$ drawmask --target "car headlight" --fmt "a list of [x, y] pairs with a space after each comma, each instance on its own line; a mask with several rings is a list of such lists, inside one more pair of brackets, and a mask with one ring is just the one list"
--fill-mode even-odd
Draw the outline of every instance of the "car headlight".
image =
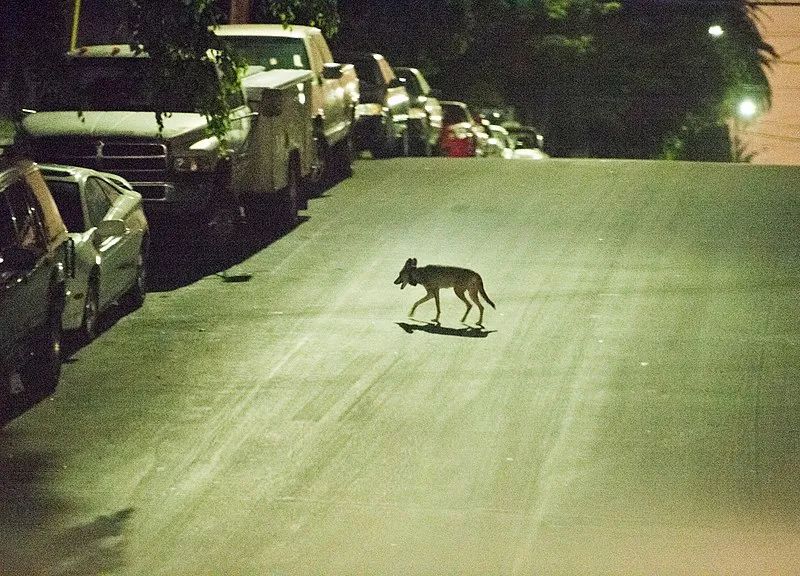
[[198, 172], [209, 172], [215, 170], [219, 159], [216, 154], [209, 154], [195, 154], [175, 157], [173, 161], [173, 168], [178, 172], [187, 172], [191, 173]]
[[355, 108], [355, 117], [358, 118], [362, 116], [381, 116], [383, 112], [383, 108], [381, 104], [377, 103], [367, 103], [365, 104], [358, 104]]

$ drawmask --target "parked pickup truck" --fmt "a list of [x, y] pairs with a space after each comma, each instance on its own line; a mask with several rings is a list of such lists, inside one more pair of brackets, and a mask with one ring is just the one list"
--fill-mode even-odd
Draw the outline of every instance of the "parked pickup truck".
[[307, 97], [312, 75], [298, 72], [267, 74], [257, 68], [243, 80], [244, 90], [233, 104], [226, 150], [217, 138], [209, 136], [207, 118], [195, 112], [180, 94], [192, 87], [177, 89], [161, 129], [140, 80], [151, 60], [145, 55], [136, 55], [127, 45], [85, 47], [68, 54], [68, 80], [75, 89], [44, 105], [23, 119], [22, 126], [29, 154], [37, 161], [81, 166], [118, 174], [130, 182], [141, 197], [156, 242], [165, 235], [212, 244], [234, 239], [248, 209], [256, 213], [279, 198], [279, 211], [284, 223], [291, 226], [297, 219], [299, 181], [319, 169], [310, 126]]
[[242, 24], [238, 25], [222, 25], [214, 28], [214, 32], [225, 39], [249, 65], [275, 69], [310, 70], [313, 77], [308, 94], [311, 104], [309, 108], [320, 158], [325, 161], [324, 171], [347, 177], [352, 174], [354, 112], [359, 99], [359, 82], [354, 67], [350, 64], [335, 63], [326, 40], [318, 28], [294, 25], [286, 28], [280, 25], [260, 24]]

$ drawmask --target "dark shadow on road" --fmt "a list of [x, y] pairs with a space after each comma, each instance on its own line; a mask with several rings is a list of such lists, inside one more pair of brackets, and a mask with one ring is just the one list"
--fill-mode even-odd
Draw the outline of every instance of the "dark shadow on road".
[[4, 576], [29, 576], [35, 574], [55, 574], [67, 576], [79, 576], [115, 573], [124, 567], [125, 527], [133, 512], [130, 508], [117, 511], [109, 515], [101, 515], [86, 523], [64, 527], [68, 517], [73, 517], [80, 512], [79, 506], [59, 496], [53, 488], [54, 479], [64, 472], [57, 455], [20, 450], [15, 447], [20, 436], [6, 430], [0, 432], [0, 538], [0, 573]]
[[[240, 264], [296, 228], [284, 232], [276, 226], [265, 226], [256, 233], [242, 232], [243, 236], [233, 242], [228, 242], [225, 246], [203, 245], [202, 239], [198, 240], [198, 246], [188, 246], [182, 241], [167, 234], [154, 237], [153, 245], [148, 263], [148, 292], [162, 292], [171, 291], [191, 284], [207, 276], [221, 273]], [[298, 226], [307, 221], [308, 217], [300, 217]]]
[[462, 328], [453, 328], [445, 327], [435, 323], [413, 324], [402, 322], [396, 322], [405, 332], [411, 334], [417, 331], [427, 332], [433, 334], [462, 337], [475, 338], [486, 338], [490, 333], [497, 332], [494, 330], [486, 330], [482, 327], [478, 327], [466, 326]]

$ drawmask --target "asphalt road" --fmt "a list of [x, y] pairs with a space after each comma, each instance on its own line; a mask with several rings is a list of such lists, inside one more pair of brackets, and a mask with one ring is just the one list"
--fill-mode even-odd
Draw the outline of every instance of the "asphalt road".
[[[306, 222], [232, 269], [231, 274], [253, 274], [247, 282], [227, 282], [213, 274], [150, 296], [142, 309], [117, 320], [96, 341], [72, 354], [56, 393], [14, 420], [0, 434], [0, 575], [456, 575], [799, 574], [800, 557], [800, 168], [624, 161], [551, 160], [542, 162], [420, 159], [364, 160], [357, 162], [356, 175], [310, 203]], [[497, 310], [486, 309], [484, 330], [459, 324], [464, 305], [450, 291], [442, 294], [442, 326], [407, 319], [410, 305], [425, 293], [420, 286], [400, 290], [391, 283], [408, 257], [427, 263], [464, 266], [479, 271]], [[434, 317], [432, 301], [416, 312], [420, 321]]]

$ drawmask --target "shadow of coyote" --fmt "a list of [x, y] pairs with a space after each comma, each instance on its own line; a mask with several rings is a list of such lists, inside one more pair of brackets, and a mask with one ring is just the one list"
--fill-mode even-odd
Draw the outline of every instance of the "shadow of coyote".
[[410, 258], [406, 262], [393, 284], [399, 284], [402, 290], [407, 284], [414, 286], [421, 284], [426, 290], [428, 294], [413, 304], [408, 317], [413, 317], [416, 308], [421, 304], [431, 299], [435, 299], [436, 315], [434, 322], [439, 322], [440, 308], [439, 289], [453, 287], [455, 294], [466, 304], [466, 311], [460, 322], [464, 323], [472, 307], [472, 303], [465, 297], [465, 292], [469, 293], [471, 299], [479, 310], [478, 326], [482, 326], [484, 307], [478, 297], [479, 293], [492, 308], [497, 308], [485, 292], [481, 275], [471, 270], [457, 267], [434, 265], [429, 265], [422, 267], [418, 267], [416, 258]]

